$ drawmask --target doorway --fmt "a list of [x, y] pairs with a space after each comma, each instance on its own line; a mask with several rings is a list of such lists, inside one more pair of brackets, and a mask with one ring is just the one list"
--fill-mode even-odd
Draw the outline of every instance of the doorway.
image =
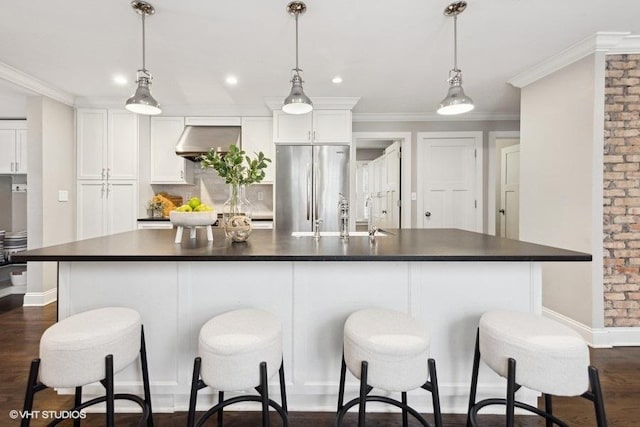
[[[487, 234], [517, 239], [519, 235], [519, 192], [506, 195], [506, 201], [510, 206], [504, 206], [503, 199], [502, 179], [503, 167], [503, 149], [520, 145], [520, 133], [516, 131], [496, 131], [489, 132], [488, 177], [487, 210]], [[506, 171], [510, 176], [505, 178], [509, 180], [511, 189], [519, 190], [519, 149], [514, 148], [507, 151], [510, 164]], [[510, 231], [502, 230], [502, 223], [509, 224]], [[505, 215], [500, 211], [504, 209]]]
[[411, 184], [411, 132], [353, 132], [352, 155], [357, 161], [352, 162], [351, 183], [351, 226], [354, 230], [356, 226], [365, 227], [369, 222], [369, 215], [373, 224], [381, 228], [411, 228], [411, 204], [410, 200]]

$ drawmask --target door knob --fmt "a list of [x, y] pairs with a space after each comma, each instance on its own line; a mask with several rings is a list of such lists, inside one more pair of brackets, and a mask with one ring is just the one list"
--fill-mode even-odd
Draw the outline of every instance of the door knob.
[[425, 217], [429, 217], [431, 216], [431, 212], [427, 211], [425, 213]]
[[500, 209], [499, 212], [500, 213], [504, 215], [505, 213], [505, 209]]

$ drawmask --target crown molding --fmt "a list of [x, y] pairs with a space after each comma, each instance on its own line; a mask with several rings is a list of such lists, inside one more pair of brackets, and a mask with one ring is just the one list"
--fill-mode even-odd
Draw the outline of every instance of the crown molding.
[[[315, 109], [349, 110], [353, 109], [361, 97], [315, 97], [311, 99]], [[282, 110], [284, 97], [265, 97], [264, 102], [270, 110]]]
[[75, 96], [74, 96], [51, 85], [30, 75], [19, 70], [4, 63], [0, 62], [0, 79], [3, 79], [22, 88], [37, 94], [45, 96], [70, 106], [73, 106], [75, 101]]
[[460, 115], [452, 115], [446, 116], [435, 113], [416, 114], [410, 113], [353, 113], [353, 122], [431, 122], [454, 121], [519, 121], [520, 117], [519, 114], [505, 113], [491, 113], [472, 112]]
[[578, 42], [557, 54], [522, 72], [510, 79], [508, 83], [518, 88], [522, 88], [531, 84], [538, 80], [547, 76], [589, 55], [599, 52], [607, 54], [640, 53], [640, 36], [636, 35], [632, 35], [628, 32], [598, 32]]

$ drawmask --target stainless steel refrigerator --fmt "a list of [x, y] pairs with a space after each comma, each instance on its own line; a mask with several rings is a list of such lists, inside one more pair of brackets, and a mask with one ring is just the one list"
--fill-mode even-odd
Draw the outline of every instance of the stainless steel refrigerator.
[[276, 145], [276, 188], [275, 227], [278, 232], [312, 231], [315, 219], [322, 219], [320, 231], [339, 231], [338, 204], [341, 193], [349, 201], [349, 146], [328, 145], [316, 146], [288, 145]]

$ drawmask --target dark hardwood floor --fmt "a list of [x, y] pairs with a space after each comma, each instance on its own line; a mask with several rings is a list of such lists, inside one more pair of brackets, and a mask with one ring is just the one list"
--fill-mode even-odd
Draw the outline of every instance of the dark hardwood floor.
[[[55, 303], [43, 308], [21, 307], [22, 296], [11, 296], [0, 299], [0, 367], [0, 427], [19, 425], [19, 421], [14, 421], [8, 416], [11, 410], [20, 410], [23, 404], [24, 392], [30, 361], [38, 355], [39, 339], [44, 330], [55, 321]], [[592, 350], [592, 363], [600, 370], [602, 385], [605, 396], [609, 427], [640, 427], [640, 347]], [[572, 427], [595, 427], [592, 405], [583, 398], [555, 398], [554, 411]], [[290, 426], [319, 427], [329, 427], [334, 425], [334, 413], [311, 413], [291, 412], [290, 417]], [[71, 396], [59, 396], [49, 389], [37, 394], [35, 409], [51, 411], [62, 410], [72, 406]], [[248, 427], [261, 425], [260, 416], [258, 412], [225, 412], [225, 427]], [[155, 425], [159, 427], [180, 427], [186, 424], [186, 413], [164, 414], [154, 414]], [[367, 417], [367, 427], [401, 426], [399, 414], [372, 414]], [[137, 426], [138, 416], [131, 414], [117, 414], [116, 426]], [[465, 426], [465, 415], [444, 414], [445, 427]], [[516, 426], [521, 427], [544, 426], [543, 422], [534, 417], [518, 416]], [[483, 416], [481, 426], [492, 427], [504, 426], [503, 418], [495, 416]], [[82, 426], [104, 426], [102, 415], [89, 413]], [[356, 415], [349, 414], [344, 427], [353, 427], [357, 425]], [[47, 424], [41, 420], [34, 420], [31, 425], [35, 427]], [[282, 425], [274, 415], [272, 423], [274, 427]], [[411, 427], [420, 425], [411, 419]], [[72, 426], [71, 421], [60, 425]]]

